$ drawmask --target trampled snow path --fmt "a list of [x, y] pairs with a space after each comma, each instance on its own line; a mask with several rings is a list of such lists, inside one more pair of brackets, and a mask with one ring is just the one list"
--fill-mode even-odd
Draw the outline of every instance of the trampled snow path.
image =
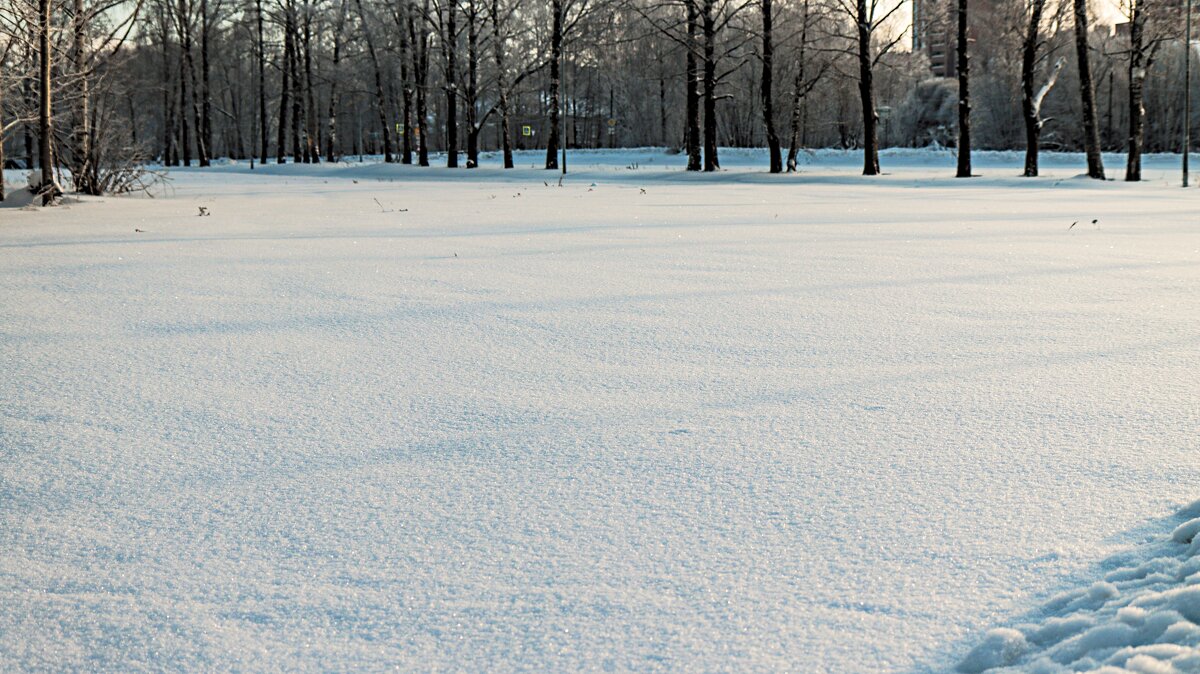
[[1173, 674], [1200, 671], [1200, 511], [1200, 500], [1180, 512], [1181, 523], [1164, 538], [1106, 561], [1106, 566], [1117, 567], [1091, 586], [1068, 591], [1053, 598], [1040, 612], [1039, 622], [992, 630], [963, 660], [956, 669], [967, 674], [1033, 671], [1040, 674], [1075, 672]]
[[[1020, 181], [997, 158], [984, 179], [953, 181], [948, 161], [917, 159], [874, 182], [853, 176], [851, 163], [809, 166], [799, 179], [735, 170], [714, 178], [623, 167], [627, 154], [609, 156], [557, 188], [540, 171], [456, 173], [391, 166], [298, 167], [180, 172], [163, 199], [101, 199], [46, 212], [0, 210], [0, 670], [640, 670], [896, 672], [950, 671], [993, 630], [1049, 621], [1051, 597], [1106, 581], [1105, 560], [1166, 544], [1164, 518], [1199, 495], [1200, 211], [1197, 193], [1165, 186], [1172, 164], [1151, 165], [1152, 184], [1091, 183], [1064, 164], [1039, 181]], [[1028, 639], [1019, 664], [1040, 656]]]

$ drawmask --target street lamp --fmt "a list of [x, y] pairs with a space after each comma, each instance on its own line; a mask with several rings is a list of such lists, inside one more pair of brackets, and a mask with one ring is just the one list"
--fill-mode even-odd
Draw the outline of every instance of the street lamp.
[[876, 110], [878, 116], [882, 123], [884, 131], [884, 136], [883, 147], [887, 148], [890, 144], [890, 119], [892, 115], [892, 108], [889, 106], [878, 106]]
[[568, 130], [567, 113], [569, 109], [567, 101], [567, 75], [566, 42], [564, 38], [560, 52], [561, 66], [560, 64], [562, 78], [561, 87], [560, 104], [561, 112], [560, 116], [561, 124], [561, 168], [563, 177], [567, 174], [567, 147], [568, 139], [567, 134]]
[[1190, 81], [1192, 41], [1191, 31], [1192, 23], [1192, 0], [1186, 0], [1185, 19], [1186, 28], [1185, 35], [1185, 70], [1183, 137], [1182, 160], [1182, 186], [1186, 188], [1189, 184], [1189, 163], [1191, 120], [1190, 121], [1191, 90]]

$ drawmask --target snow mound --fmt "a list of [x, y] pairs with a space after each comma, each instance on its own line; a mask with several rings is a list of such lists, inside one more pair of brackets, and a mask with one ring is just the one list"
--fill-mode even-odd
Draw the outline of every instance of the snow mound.
[[1064, 593], [1050, 600], [1040, 611], [1041, 622], [993, 630], [956, 667], [965, 674], [1015, 672], [1058, 674], [1069, 672], [1167, 674], [1200, 673], [1200, 536], [1200, 517], [1196, 517], [1200, 501], [1181, 510], [1176, 518], [1185, 520], [1168, 535], [1152, 541], [1130, 561], [1090, 587]]
[[1186, 544], [1191, 544], [1199, 531], [1200, 533], [1200, 518], [1196, 518], [1186, 522], [1175, 529], [1172, 535], [1172, 540], [1177, 543]]
[[958, 667], [959, 671], [969, 674], [974, 674], [1014, 663], [1026, 651], [1027, 645], [1026, 636], [1022, 632], [1012, 629], [1002, 628], [990, 631], [982, 644], [973, 649]]

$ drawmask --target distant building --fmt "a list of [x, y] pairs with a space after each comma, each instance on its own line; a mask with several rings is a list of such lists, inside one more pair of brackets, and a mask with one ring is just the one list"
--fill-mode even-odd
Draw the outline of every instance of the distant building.
[[932, 73], [939, 77], [950, 77], [956, 75], [954, 55], [954, 40], [949, 30], [950, 26], [946, 11], [947, 0], [913, 0], [912, 49], [914, 53], [924, 52], [929, 60]]
[[[957, 77], [957, 56], [956, 52], [957, 38], [956, 0], [913, 0], [912, 48], [914, 53], [924, 52], [929, 59], [932, 75], [939, 77]], [[992, 24], [995, 18], [997, 0], [972, 0], [969, 10], [968, 39], [972, 44], [972, 52], [978, 36], [994, 34], [996, 29]]]
[[[1147, 13], [1146, 32], [1146, 39], [1177, 39], [1182, 37], [1183, 27], [1186, 20], [1185, 11], [1186, 5], [1184, 0], [1160, 0], [1154, 4], [1144, 6]], [[1131, 23], [1124, 20], [1113, 27], [1113, 36], [1123, 40], [1129, 40], [1131, 36]]]

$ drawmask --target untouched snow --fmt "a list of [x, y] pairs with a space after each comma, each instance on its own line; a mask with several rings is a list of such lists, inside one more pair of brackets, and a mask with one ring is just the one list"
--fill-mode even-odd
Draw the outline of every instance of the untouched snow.
[[91, 198], [53, 210], [0, 209], [0, 671], [228, 670], [944, 672], [1014, 664], [1022, 672], [1111, 665], [1133, 671], [1196, 671], [1196, 513], [1175, 514], [1199, 495], [1200, 191], [1174, 188], [1177, 157], [1151, 157], [1144, 185], [1079, 180], [1080, 158], [1047, 156], [1045, 179], [1019, 180], [1019, 154], [980, 155], [978, 179], [955, 181], [949, 153], [890, 152], [880, 179], [857, 177], [855, 154], [815, 153], [799, 177], [762, 174], [761, 153], [726, 151], [724, 173], [703, 177], [665, 170], [682, 159], [650, 150], [576, 155], [563, 188], [545, 171], [453, 171], [367, 164], [178, 170], [158, 198]]

